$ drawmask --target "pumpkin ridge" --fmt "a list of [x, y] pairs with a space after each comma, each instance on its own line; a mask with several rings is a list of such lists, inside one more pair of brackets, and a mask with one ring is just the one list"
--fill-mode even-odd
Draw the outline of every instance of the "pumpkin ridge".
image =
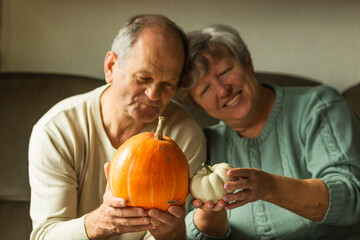
[[128, 169], [127, 184], [128, 193], [127, 196], [128, 194], [129, 205], [134, 206], [134, 203], [132, 199], [131, 188], [132, 190], [131, 185], [131, 170], [134, 164], [134, 161], [131, 161], [130, 165]]
[[[150, 206], [153, 207], [154, 205], [154, 183], [153, 178], [154, 178], [153, 174], [151, 174], [150, 177], [149, 181], [150, 179]], [[151, 164], [156, 165], [156, 163], [153, 163]], [[153, 171], [149, 172], [152, 173], [153, 173]], [[154, 158], [153, 160], [155, 160]]]
[[174, 176], [175, 176], [175, 172], [173, 164], [172, 165], [170, 161], [169, 164], [171, 166], [172, 174], [172, 181], [173, 183], [172, 192], [170, 196], [169, 201], [166, 202], [177, 200], [175, 199], [173, 199], [175, 194], [175, 190], [177, 187], [176, 180]]

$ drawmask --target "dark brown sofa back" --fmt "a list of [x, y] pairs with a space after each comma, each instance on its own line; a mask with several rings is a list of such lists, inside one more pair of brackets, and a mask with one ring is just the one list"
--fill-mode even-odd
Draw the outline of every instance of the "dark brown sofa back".
[[30, 134], [33, 126], [44, 113], [59, 101], [69, 96], [85, 92], [95, 88], [105, 83], [103, 80], [78, 76], [55, 74], [19, 73], [1, 73], [0, 79], [0, 154], [0, 239], [28, 239], [31, 231], [31, 220], [29, 214], [29, 208], [30, 190], [28, 178], [28, 146]]
[[106, 83], [100, 80], [86, 77], [55, 74], [10, 73], [0, 74], [0, 90], [1, 94], [0, 99], [0, 150], [1, 154], [0, 183], [0, 199], [11, 200], [29, 200], [30, 195], [27, 177], [27, 159], [29, 138], [33, 126], [42, 115], [52, 106], [59, 101], [69, 96], [85, 92]]

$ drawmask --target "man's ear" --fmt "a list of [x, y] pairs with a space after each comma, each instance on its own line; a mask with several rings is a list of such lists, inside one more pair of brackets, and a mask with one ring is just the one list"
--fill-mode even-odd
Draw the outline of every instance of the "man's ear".
[[117, 60], [117, 56], [114, 52], [110, 51], [108, 52], [107, 53], [104, 62], [104, 67], [105, 79], [108, 84], [112, 83], [113, 79], [113, 69]]

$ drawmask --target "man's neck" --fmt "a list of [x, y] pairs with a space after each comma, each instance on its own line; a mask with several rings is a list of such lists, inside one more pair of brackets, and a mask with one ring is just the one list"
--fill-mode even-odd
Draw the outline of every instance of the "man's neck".
[[111, 87], [107, 88], [101, 96], [100, 103], [101, 114], [103, 126], [108, 137], [113, 147], [117, 148], [129, 138], [139, 133], [144, 126], [144, 123], [136, 121], [134, 119], [120, 111], [115, 111], [116, 107], [112, 105], [114, 101], [112, 100], [111, 93]]

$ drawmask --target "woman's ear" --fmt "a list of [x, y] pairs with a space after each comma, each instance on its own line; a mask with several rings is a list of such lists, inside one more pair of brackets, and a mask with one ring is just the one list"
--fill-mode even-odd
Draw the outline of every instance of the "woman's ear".
[[107, 83], [111, 84], [113, 81], [113, 69], [117, 60], [117, 56], [114, 52], [110, 51], [108, 52], [107, 53], [104, 62], [104, 67], [105, 79]]

